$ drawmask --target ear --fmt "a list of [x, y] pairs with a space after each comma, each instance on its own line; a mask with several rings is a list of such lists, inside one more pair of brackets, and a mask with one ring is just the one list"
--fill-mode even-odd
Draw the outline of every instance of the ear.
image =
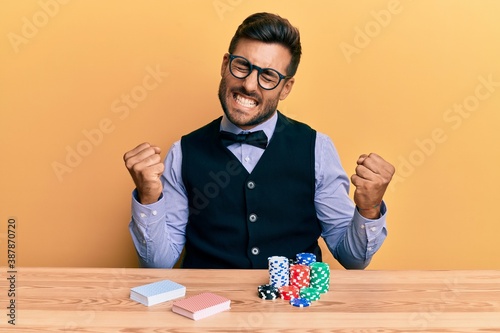
[[229, 55], [227, 52], [225, 55], [224, 53], [223, 60], [221, 66], [221, 77], [223, 77], [227, 68], [229, 60]]
[[295, 80], [293, 76], [292, 78], [288, 79], [285, 84], [283, 88], [280, 93], [279, 99], [282, 100], [283, 100], [288, 96], [291, 91]]

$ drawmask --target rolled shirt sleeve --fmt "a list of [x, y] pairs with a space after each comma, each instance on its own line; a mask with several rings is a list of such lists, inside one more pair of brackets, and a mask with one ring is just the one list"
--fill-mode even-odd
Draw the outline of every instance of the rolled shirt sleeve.
[[179, 258], [185, 243], [185, 230], [188, 219], [188, 201], [182, 180], [181, 171], [182, 156], [179, 140], [170, 149], [165, 160], [165, 170], [162, 176], [163, 191], [159, 200], [153, 204], [143, 205], [138, 201], [136, 189], [132, 196], [132, 218], [129, 224], [129, 230], [142, 267], [167, 268], [173, 267]]
[[349, 196], [350, 181], [342, 166], [337, 152], [331, 139], [322, 133], [317, 134], [315, 157], [316, 155], [316, 185], [315, 204], [318, 218], [321, 222], [322, 228], [322, 236], [330, 251], [343, 267], [350, 269], [363, 269], [369, 264], [373, 256], [381, 246], [387, 236], [386, 223], [386, 206], [384, 201], [381, 206], [381, 217], [375, 220], [367, 219], [360, 215]]

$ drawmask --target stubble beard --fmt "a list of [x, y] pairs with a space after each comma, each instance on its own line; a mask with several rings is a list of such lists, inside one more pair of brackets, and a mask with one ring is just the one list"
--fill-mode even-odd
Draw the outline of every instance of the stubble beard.
[[[220, 82], [218, 95], [223, 111], [227, 118], [234, 124], [239, 127], [254, 127], [266, 121], [272, 117], [276, 111], [279, 102], [279, 98], [271, 99], [267, 100], [264, 104], [261, 97], [256, 94], [247, 92], [243, 86], [228, 91], [226, 79], [224, 76]], [[227, 99], [233, 99], [234, 93], [237, 93], [254, 98], [258, 101], [261, 111], [256, 114], [250, 119], [245, 121], [230, 112], [227, 103]]]

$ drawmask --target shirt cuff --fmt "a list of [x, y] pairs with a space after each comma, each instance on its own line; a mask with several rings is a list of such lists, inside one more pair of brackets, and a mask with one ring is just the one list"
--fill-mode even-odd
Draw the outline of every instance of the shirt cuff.
[[160, 221], [161, 217], [165, 215], [165, 209], [163, 193], [161, 195], [158, 201], [154, 203], [146, 205], [141, 204], [138, 199], [138, 194], [135, 188], [132, 194], [132, 215], [136, 223], [137, 223], [143, 227], [149, 226]]
[[386, 218], [387, 208], [384, 202], [382, 202], [380, 210], [380, 217], [377, 219], [368, 219], [364, 217], [355, 209], [353, 220], [353, 226], [358, 239], [367, 239], [366, 248], [366, 258], [369, 258], [373, 256], [381, 246], [386, 237], [387, 233], [386, 226]]

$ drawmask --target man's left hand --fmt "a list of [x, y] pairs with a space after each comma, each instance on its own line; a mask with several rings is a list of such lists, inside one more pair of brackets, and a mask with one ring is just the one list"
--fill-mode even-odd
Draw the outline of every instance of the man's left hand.
[[355, 170], [355, 174], [351, 176], [351, 181], [356, 188], [354, 194], [354, 201], [360, 214], [366, 218], [372, 219], [376, 219], [380, 217], [380, 207], [384, 194], [395, 171], [395, 167], [375, 153], [371, 153], [368, 155], [364, 154], [359, 157], [357, 161], [357, 166]]

